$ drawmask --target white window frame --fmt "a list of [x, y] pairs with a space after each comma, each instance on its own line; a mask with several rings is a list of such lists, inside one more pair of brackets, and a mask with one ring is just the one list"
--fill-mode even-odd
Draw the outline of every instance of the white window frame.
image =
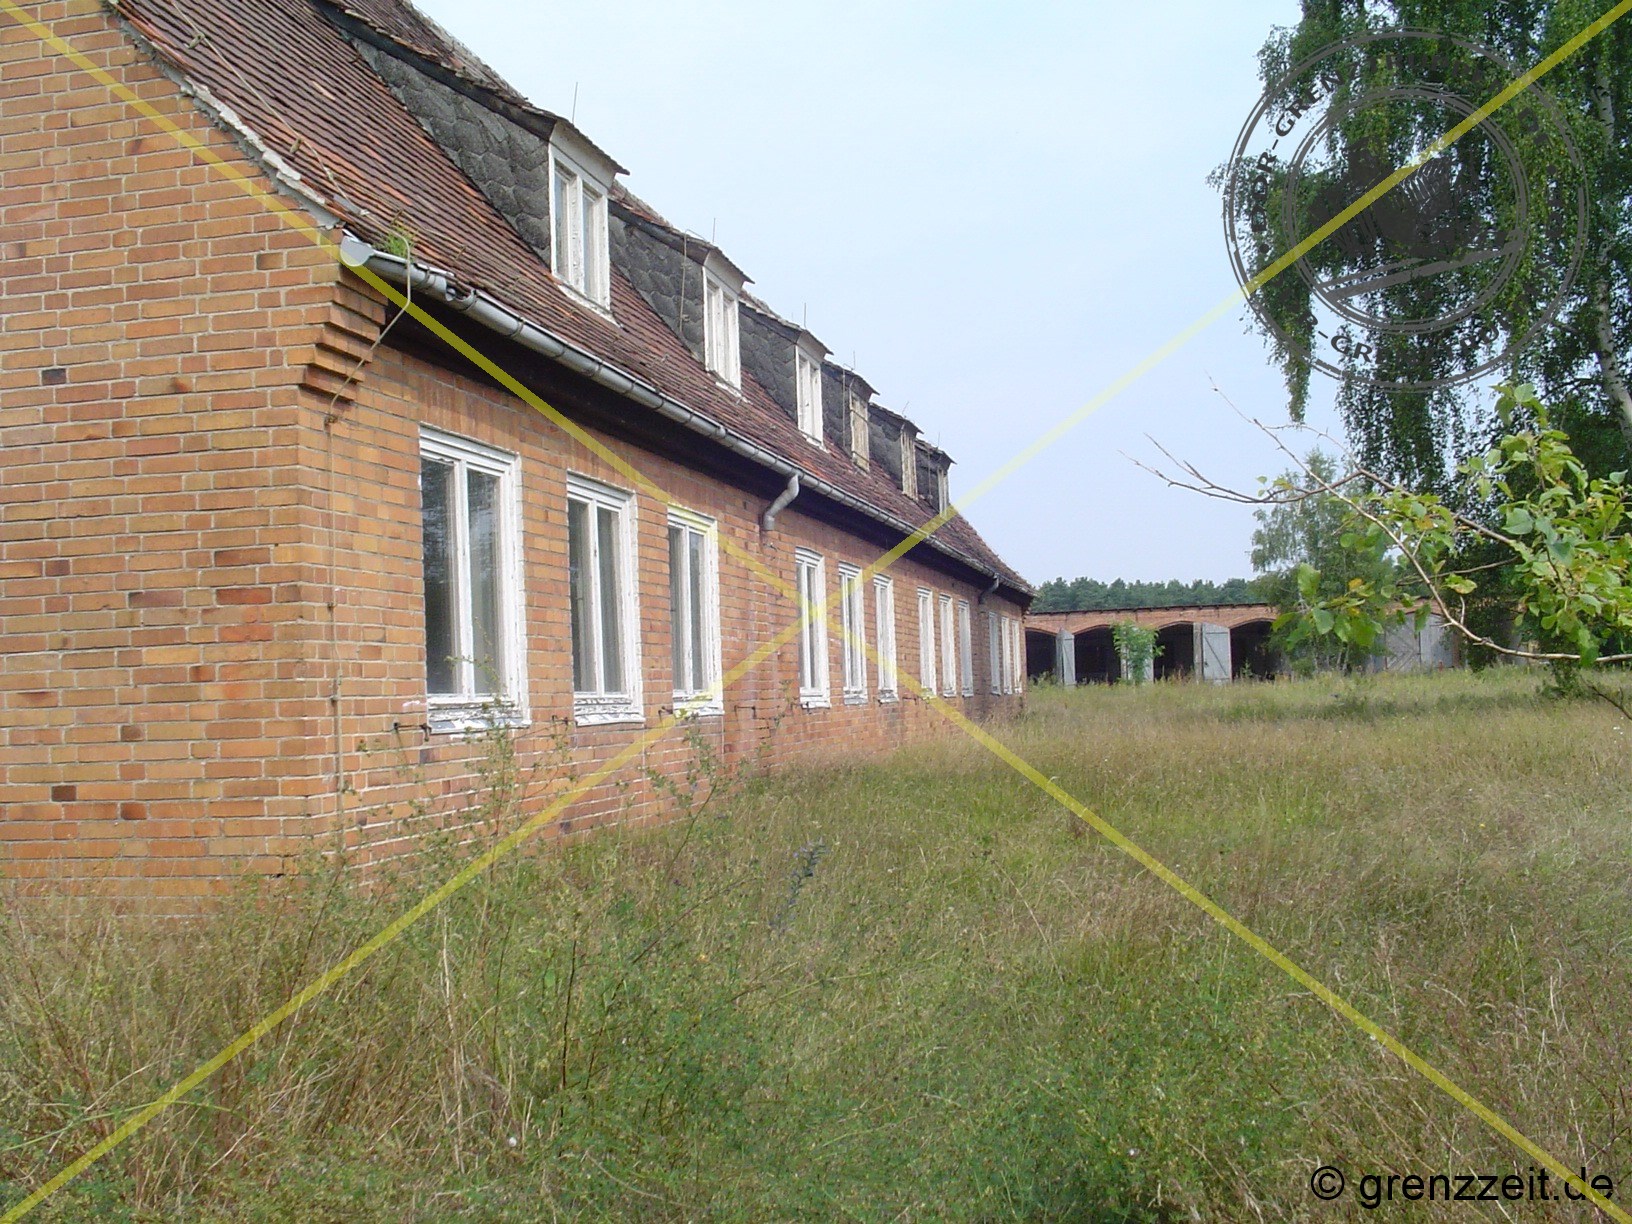
[[[620, 550], [616, 570], [619, 587], [615, 622], [620, 629], [624, 683], [619, 691], [606, 691], [603, 677], [595, 689], [579, 690], [573, 677], [573, 720], [581, 726], [644, 722], [636, 553], [636, 507], [634, 494], [570, 472], [566, 482], [567, 502], [582, 502], [593, 512], [604, 508], [615, 513]], [[597, 671], [604, 666], [604, 653], [601, 648], [604, 619], [603, 596], [599, 584], [599, 531], [591, 530], [589, 541], [591, 564], [588, 571], [595, 576], [588, 589], [591, 596], [590, 621], [595, 638], [591, 654]], [[576, 651], [569, 598], [569, 648]]]
[[958, 653], [961, 679], [960, 692], [963, 697], [972, 697], [974, 693], [971, 611], [968, 600], [958, 600], [957, 605], [957, 621]]
[[799, 610], [799, 693], [801, 705], [808, 709], [831, 707], [831, 693], [827, 654], [825, 560], [820, 554], [801, 548], [795, 551], [795, 587]]
[[995, 610], [989, 610], [987, 614], [990, 692], [995, 696], [1003, 692], [1003, 673], [1006, 666], [1006, 657], [1008, 646], [1006, 624], [1001, 623], [999, 615]]
[[1008, 617], [1012, 656], [1010, 675], [1011, 684], [1004, 691], [1015, 694], [1024, 694], [1026, 678], [1024, 632], [1023, 624], [1018, 618]]
[[936, 465], [935, 469], [936, 491], [936, 512], [944, 511], [950, 506], [949, 482], [948, 471], [943, 467]]
[[841, 562], [838, 566], [841, 631], [841, 683], [844, 703], [852, 705], [865, 703], [868, 698], [865, 589], [859, 567]]
[[811, 354], [803, 345], [795, 345], [795, 393], [798, 427], [807, 441], [817, 446], [823, 446], [822, 373], [822, 361], [819, 355]]
[[903, 427], [900, 437], [902, 480], [902, 490], [907, 497], [916, 499], [918, 495], [917, 480], [917, 450], [915, 437], [910, 429]]
[[[420, 457], [453, 467], [456, 510], [453, 515], [454, 655], [457, 681], [455, 693], [430, 694], [428, 671], [426, 680], [427, 722], [433, 734], [487, 729], [495, 725], [518, 727], [528, 725], [524, 573], [522, 565], [519, 456], [455, 435], [421, 426]], [[498, 677], [502, 693], [477, 693], [471, 643], [474, 635], [469, 570], [468, 469], [497, 477], [499, 504], [498, 614], [505, 657], [503, 674]]]
[[939, 598], [940, 620], [939, 642], [940, 650], [939, 664], [941, 676], [941, 696], [952, 697], [958, 696], [958, 682], [956, 640], [956, 631], [954, 619], [954, 597], [949, 594], [940, 594]]
[[876, 636], [878, 698], [881, 703], [892, 703], [899, 700], [899, 689], [894, 588], [893, 578], [876, 574], [873, 580]]
[[865, 470], [870, 467], [870, 413], [868, 400], [852, 391], [848, 393], [848, 413], [851, 457], [854, 463]]
[[704, 271], [704, 300], [705, 364], [720, 382], [735, 391], [741, 391], [739, 294], [719, 276], [705, 266]]
[[924, 700], [933, 700], [938, 694], [937, 663], [937, 641], [934, 592], [927, 588], [919, 588], [917, 593], [918, 607], [919, 679]]
[[[671, 651], [680, 649], [686, 671], [697, 670], [701, 672], [702, 687], [691, 689], [676, 688], [673, 695], [676, 714], [687, 716], [722, 716], [724, 711], [721, 657], [721, 638], [719, 604], [718, 529], [717, 520], [680, 507], [670, 506], [667, 518], [667, 529], [701, 537], [701, 563], [704, 571], [700, 583], [703, 607], [691, 607], [691, 582], [681, 582], [682, 607], [672, 606], [675, 587], [671, 568]], [[683, 622], [688, 618], [700, 618], [702, 659], [694, 659], [694, 638]], [[690, 566], [691, 551], [688, 546], [682, 554]], [[671, 567], [673, 563], [672, 547], [669, 553]]]
[[[610, 315], [610, 268], [606, 186], [584, 171], [577, 162], [550, 147], [550, 223], [551, 267], [559, 284], [574, 298]], [[585, 224], [584, 201], [586, 193], [591, 199], [587, 229]], [[562, 249], [563, 219], [566, 233], [566, 250]]]
[[1005, 695], [1012, 695], [1019, 690], [1022, 666], [1020, 661], [1018, 624], [1013, 617], [1003, 616], [1003, 626], [1005, 631], [1006, 653], [1006, 664], [1003, 691]]

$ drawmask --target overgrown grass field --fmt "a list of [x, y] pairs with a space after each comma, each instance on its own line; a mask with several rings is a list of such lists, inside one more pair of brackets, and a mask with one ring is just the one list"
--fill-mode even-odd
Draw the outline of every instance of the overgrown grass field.
[[[264, 1221], [611, 1220], [995, 1220], [1590, 1219], [1579, 1204], [1400, 1204], [1366, 1212], [1353, 1193], [1325, 1205], [1308, 1188], [1319, 1164], [1359, 1173], [1524, 1173], [1534, 1163], [1013, 773], [960, 736], [863, 764], [801, 769], [750, 782], [657, 834], [606, 834], [497, 868], [39, 1209], [31, 1219]], [[1606, 704], [1543, 697], [1535, 672], [1411, 679], [1034, 691], [1026, 717], [998, 732], [1023, 755], [1563, 1161], [1614, 1178], [1617, 1201], [1632, 1200], [1632, 775], [1622, 717]], [[324, 877], [242, 898], [196, 926], [155, 929], [85, 913], [53, 919], [9, 901], [0, 923], [0, 1207], [18, 1198], [374, 931], [456, 865], [444, 850], [384, 894], [366, 895]]]

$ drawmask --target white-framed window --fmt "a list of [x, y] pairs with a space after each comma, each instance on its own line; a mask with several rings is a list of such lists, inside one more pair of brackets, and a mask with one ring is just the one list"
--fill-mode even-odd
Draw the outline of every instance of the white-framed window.
[[935, 469], [935, 503], [937, 511], [945, 511], [950, 504], [948, 471], [945, 467], [937, 465]]
[[559, 282], [602, 310], [610, 310], [610, 286], [606, 192], [573, 163], [551, 150], [552, 267]]
[[858, 704], [867, 700], [866, 618], [864, 590], [860, 570], [852, 565], [842, 563], [838, 566], [841, 625], [843, 698], [847, 704]]
[[958, 654], [961, 679], [960, 691], [963, 696], [970, 697], [974, 694], [971, 612], [969, 602], [959, 599], [957, 606], [957, 622]]
[[722, 382], [737, 391], [741, 388], [738, 294], [716, 275], [705, 268], [704, 278], [705, 332], [705, 356], [707, 368]]
[[796, 587], [799, 603], [799, 675], [801, 704], [808, 708], [828, 707], [831, 702], [827, 654], [825, 564], [821, 555], [799, 548], [795, 553]]
[[901, 467], [902, 475], [902, 489], [906, 496], [916, 499], [918, 495], [917, 480], [917, 458], [915, 436], [910, 429], [903, 427], [900, 437]]
[[517, 456], [456, 436], [422, 427], [420, 435], [420, 478], [428, 723], [435, 732], [490, 726], [495, 718], [513, 726], [527, 719]]
[[673, 687], [676, 712], [698, 715], [723, 715], [719, 606], [718, 601], [718, 528], [714, 520], [673, 506], [668, 513], [668, 545], [671, 610], [671, 647]]
[[1014, 642], [1014, 623], [1011, 617], [1003, 616], [1001, 623], [1003, 634], [1003, 683], [1002, 690], [1005, 695], [1014, 694], [1016, 674]]
[[1010, 665], [1004, 692], [1018, 694], [1024, 692], [1026, 670], [1024, 629], [1022, 624], [1017, 618], [1004, 617], [1008, 632]]
[[997, 611], [988, 611], [987, 616], [990, 692], [995, 695], [1003, 692], [1003, 674], [1006, 667], [1008, 644], [1006, 624], [1001, 621]]
[[870, 454], [870, 417], [867, 400], [861, 396], [851, 392], [848, 397], [848, 408], [850, 428], [850, 446], [852, 459], [859, 466], [865, 468], [869, 466]]
[[873, 578], [878, 669], [878, 694], [880, 702], [895, 702], [899, 696], [897, 666], [896, 623], [893, 579], [883, 575], [878, 575]]
[[641, 721], [642, 717], [638, 608], [636, 603], [634, 502], [631, 494], [570, 473], [567, 478], [568, 568], [575, 721], [583, 725]]
[[934, 593], [926, 588], [919, 588], [917, 593], [918, 611], [919, 679], [924, 699], [932, 699], [938, 694], [937, 665], [937, 638], [935, 628]]
[[954, 598], [948, 594], [939, 595], [940, 656], [941, 692], [943, 696], [956, 696], [958, 692], [958, 681], [956, 639], [956, 630], [954, 618]]
[[822, 445], [823, 429], [822, 392], [822, 364], [820, 358], [811, 354], [802, 346], [795, 346], [795, 385], [798, 427], [807, 440], [817, 445]]

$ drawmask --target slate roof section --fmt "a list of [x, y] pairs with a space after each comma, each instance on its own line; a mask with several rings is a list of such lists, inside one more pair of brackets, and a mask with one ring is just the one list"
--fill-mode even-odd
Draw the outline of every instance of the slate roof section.
[[[354, 234], [380, 247], [399, 233], [411, 237], [414, 261], [450, 272], [466, 287], [480, 289], [564, 340], [603, 358], [888, 516], [917, 525], [932, 517], [924, 504], [907, 497], [880, 472], [859, 469], [833, 446], [813, 447], [765, 390], [745, 375], [740, 397], [723, 390], [620, 272], [612, 270], [612, 322], [578, 305], [558, 286], [542, 258], [399, 99], [340, 26], [345, 19], [357, 21], [506, 106], [520, 108], [545, 122], [563, 122], [532, 105], [464, 47], [402, 0], [346, 0], [331, 6], [320, 0], [122, 0], [117, 11], [168, 66], [231, 109], [265, 146], [295, 170]], [[982, 571], [999, 573], [1007, 587], [1029, 596], [1032, 588], [997, 556], [967, 521], [958, 516], [936, 531], [935, 540]], [[667, 226], [650, 208], [620, 191], [619, 203]]]

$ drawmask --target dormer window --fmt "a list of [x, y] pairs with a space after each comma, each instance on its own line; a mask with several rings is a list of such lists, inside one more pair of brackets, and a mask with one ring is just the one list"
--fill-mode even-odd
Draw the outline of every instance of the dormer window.
[[910, 498], [916, 499], [918, 495], [917, 482], [917, 450], [914, 435], [910, 429], [903, 426], [900, 437], [902, 491]]
[[705, 358], [708, 369], [723, 383], [734, 390], [741, 391], [738, 303], [738, 287], [733, 287], [705, 263], [704, 276], [705, 335]]
[[869, 439], [869, 416], [867, 400], [852, 392], [849, 396], [850, 448], [852, 460], [859, 466], [866, 469], [869, 465], [870, 452]]
[[935, 503], [937, 511], [945, 511], [949, 505], [949, 486], [948, 473], [945, 467], [939, 465], [935, 466]]
[[809, 441], [818, 446], [822, 444], [823, 417], [822, 404], [821, 359], [801, 345], [795, 348], [795, 386], [798, 427]]
[[610, 287], [607, 220], [607, 194], [605, 186], [597, 182], [578, 165], [552, 149], [552, 266], [557, 279], [563, 286], [603, 311], [610, 309]]

